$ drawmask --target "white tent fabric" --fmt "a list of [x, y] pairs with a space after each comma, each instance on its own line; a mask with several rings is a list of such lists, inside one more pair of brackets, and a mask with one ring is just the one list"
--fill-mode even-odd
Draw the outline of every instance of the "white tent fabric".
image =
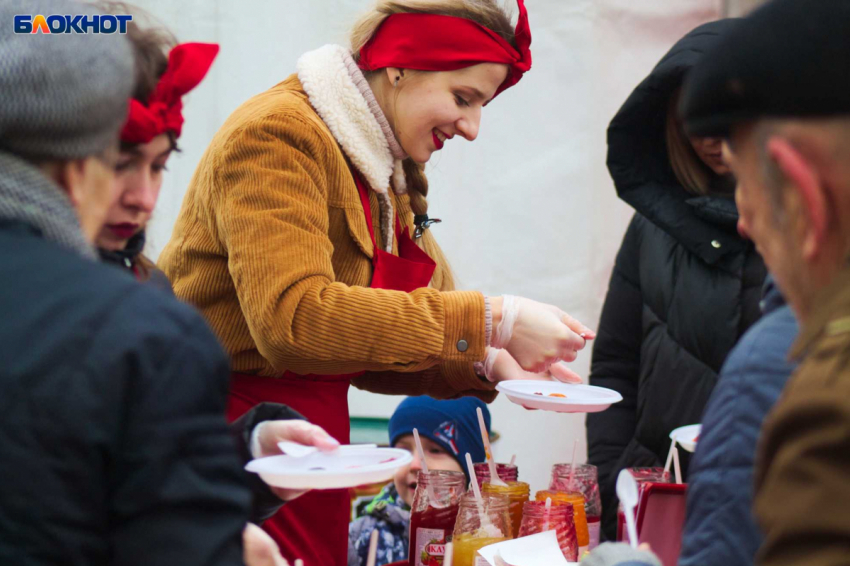
[[[431, 216], [444, 220], [432, 228], [455, 269], [460, 286], [492, 294], [511, 293], [558, 305], [595, 329], [615, 255], [632, 210], [618, 200], [605, 165], [607, 124], [625, 98], [675, 41], [698, 24], [720, 17], [723, 0], [527, 0], [532, 33], [533, 68], [516, 87], [508, 90], [484, 111], [479, 138], [473, 143], [453, 139], [428, 165]], [[223, 48], [207, 79], [185, 101], [186, 123], [179, 144], [183, 151], [172, 158], [149, 234], [148, 253], [155, 258], [168, 240], [192, 173], [213, 134], [237, 105], [292, 74], [299, 54], [329, 42], [346, 43], [347, 28], [372, 0], [181, 0], [135, 0], [137, 4], [170, 28], [181, 41], [216, 41]], [[579, 460], [585, 455], [584, 416], [527, 412], [500, 397], [491, 407], [494, 427], [503, 437], [494, 447], [498, 460], [506, 460], [516, 453], [522, 476], [535, 490], [547, 487], [549, 471], [554, 462], [569, 460], [574, 439], [580, 440]], [[352, 416], [389, 416], [401, 399], [353, 390], [350, 396]], [[589, 370], [590, 350], [586, 349], [572, 367], [585, 377]]]

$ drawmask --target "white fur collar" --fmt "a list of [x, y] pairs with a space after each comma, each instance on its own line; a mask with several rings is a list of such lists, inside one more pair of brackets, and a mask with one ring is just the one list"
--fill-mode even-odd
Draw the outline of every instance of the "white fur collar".
[[387, 194], [395, 167], [393, 155], [381, 126], [355, 82], [352, 73], [362, 76], [348, 49], [338, 45], [326, 45], [318, 49], [304, 54], [298, 61], [296, 67], [299, 79], [313, 106], [326, 124], [348, 157], [376, 192]]
[[[380, 122], [370, 107], [361, 89], [368, 89], [365, 79], [347, 49], [337, 45], [326, 45], [318, 49], [304, 54], [297, 62], [296, 69], [299, 79], [313, 106], [353, 164], [377, 194], [381, 213], [381, 229], [386, 251], [392, 253], [394, 230], [394, 213], [389, 191], [392, 179], [395, 193], [400, 194], [406, 192], [406, 182], [400, 155], [395, 157]], [[355, 82], [355, 78], [360, 82], [360, 86]]]

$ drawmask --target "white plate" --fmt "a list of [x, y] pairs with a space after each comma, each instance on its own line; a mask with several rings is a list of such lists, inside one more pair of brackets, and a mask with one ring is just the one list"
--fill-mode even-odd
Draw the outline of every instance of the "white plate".
[[694, 425], [689, 425], [677, 428], [670, 433], [669, 437], [674, 440], [686, 450], [689, 452], [694, 452], [696, 448], [697, 442], [696, 438], [701, 434], [701, 424], [696, 424]]
[[390, 448], [371, 448], [358, 449], [353, 446], [327, 453], [320, 452], [300, 457], [285, 455], [267, 457], [253, 460], [244, 467], [247, 471], [259, 474], [263, 481], [272, 486], [290, 489], [333, 489], [355, 487], [360, 485], [376, 483], [390, 480], [398, 468], [408, 465], [412, 462], [412, 455], [406, 450]]
[[[621, 401], [622, 397], [618, 392], [605, 388], [587, 385], [573, 384], [567, 384], [555, 381], [521, 380], [512, 380], [499, 383], [495, 388], [504, 394], [513, 402], [528, 408], [567, 413], [584, 413], [599, 412], [608, 408], [611, 404]], [[552, 393], [566, 396], [553, 398]]]

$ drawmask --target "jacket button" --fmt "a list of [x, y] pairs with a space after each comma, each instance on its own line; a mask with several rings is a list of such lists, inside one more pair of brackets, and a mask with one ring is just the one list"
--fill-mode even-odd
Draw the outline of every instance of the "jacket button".
[[717, 249], [721, 248], [722, 244], [717, 240], [712, 240], [711, 243], [712, 247], [716, 248]]
[[460, 352], [465, 352], [467, 351], [469, 346], [467, 341], [462, 339], [457, 342], [457, 350]]

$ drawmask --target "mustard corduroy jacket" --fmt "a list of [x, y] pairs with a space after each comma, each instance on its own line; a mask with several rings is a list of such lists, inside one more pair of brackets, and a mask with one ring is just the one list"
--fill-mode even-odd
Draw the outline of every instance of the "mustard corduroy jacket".
[[[485, 356], [485, 305], [481, 293], [423, 288], [410, 293], [370, 288], [373, 248], [359, 195], [341, 146], [313, 106], [298, 77], [294, 76], [243, 104], [225, 122], [202, 157], [188, 189], [171, 238], [157, 262], [169, 278], [178, 297], [196, 306], [210, 323], [231, 356], [234, 371], [274, 377], [287, 370], [301, 374], [339, 374], [367, 371], [352, 382], [356, 387], [379, 393], [452, 397], [464, 394], [492, 400], [494, 387], [477, 376], [471, 366]], [[402, 225], [412, 230], [413, 216], [407, 196], [388, 192]], [[373, 191], [369, 198], [377, 244], [383, 247], [378, 199]]]

